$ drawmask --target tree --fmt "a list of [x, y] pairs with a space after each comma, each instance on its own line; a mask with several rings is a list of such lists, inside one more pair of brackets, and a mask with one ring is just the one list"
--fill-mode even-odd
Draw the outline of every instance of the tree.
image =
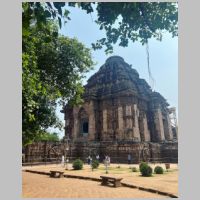
[[[84, 73], [88, 71], [94, 63], [92, 62], [90, 49], [87, 48], [76, 39], [71, 39], [67, 37], [61, 36], [58, 33], [58, 26], [51, 19], [45, 23], [40, 23], [39, 27], [35, 22], [26, 27], [26, 19], [23, 23], [22, 54], [22, 112], [22, 136], [23, 146], [33, 142], [37, 136], [43, 133], [48, 127], [57, 127], [61, 129], [62, 125], [55, 112], [57, 103], [62, 104], [63, 101], [67, 101], [72, 104], [80, 104], [82, 101], [81, 96], [84, 90], [83, 89], [81, 81], [84, 75]], [[25, 16], [27, 11], [28, 10], [23, 10]]]
[[53, 19], [57, 19], [59, 23], [60, 29], [62, 25], [62, 18], [65, 18], [65, 20], [70, 19], [68, 16], [69, 12], [67, 10], [64, 12], [63, 13], [62, 9], [65, 5], [65, 2], [52, 2], [54, 3], [48, 2], [44, 3], [38, 2], [23, 2], [22, 5], [23, 10], [22, 14], [23, 24], [23, 30], [24, 30], [30, 27], [30, 25], [34, 23], [36, 25], [39, 27], [45, 25], [43, 24], [47, 24], [48, 21]]
[[69, 3], [69, 6], [77, 6], [85, 10], [88, 14], [94, 12], [95, 5], [98, 17], [96, 22], [99, 26], [100, 30], [105, 30], [106, 34], [106, 38], [103, 38], [92, 44], [93, 49], [99, 49], [105, 46], [106, 48], [106, 53], [111, 53], [113, 50], [113, 44], [115, 44], [119, 41], [120, 46], [126, 47], [131, 40], [133, 42], [138, 41], [143, 44], [147, 43], [148, 39], [153, 37], [161, 41], [163, 32], [166, 31], [172, 34], [172, 38], [173, 37], [178, 35], [178, 7], [177, 3], [167, 2], [119, 2], [121, 3], [113, 2], [115, 3], [107, 2], [100, 2], [96, 3]]
[[[48, 3], [41, 5], [41, 3], [33, 3], [29, 8], [32, 14], [27, 17], [26, 18], [29, 23], [33, 17], [38, 23], [42, 18], [44, 22], [45, 21], [50, 18], [57, 18], [61, 28], [61, 18], [64, 18], [66, 23], [70, 18], [70, 13], [65, 6], [65, 10], [66, 11], [62, 12], [62, 8], [66, 5], [75, 7], [76, 6], [84, 10], [89, 14], [96, 10], [98, 17], [96, 22], [100, 29], [106, 31], [106, 38], [100, 38], [97, 42], [92, 44], [93, 49], [99, 49], [105, 46], [106, 48], [106, 53], [111, 53], [113, 49], [113, 44], [116, 44], [119, 40], [119, 45], [124, 47], [128, 46], [129, 41], [136, 42], [134, 41], [139, 41], [143, 44], [147, 43], [148, 39], [153, 37], [161, 41], [162, 39], [163, 31], [166, 31], [172, 34], [172, 38], [173, 37], [178, 35], [178, 3], [168, 2], [105, 2], [96, 2], [98, 3], [90, 2], [70, 2], [68, 3]], [[43, 9], [47, 15], [41, 15], [37, 16], [39, 12], [36, 11]], [[35, 15], [32, 13], [36, 13]]]
[[56, 142], [60, 141], [59, 136], [58, 138], [58, 133], [54, 132], [55, 133], [50, 133], [45, 131], [43, 132], [42, 133], [37, 135], [34, 141], [38, 141], [36, 142], [41, 141], [47, 141]]

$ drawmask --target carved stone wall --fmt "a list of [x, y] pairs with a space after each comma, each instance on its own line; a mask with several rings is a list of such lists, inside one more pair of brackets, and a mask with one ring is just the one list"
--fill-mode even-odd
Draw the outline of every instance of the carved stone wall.
[[64, 146], [62, 143], [58, 142], [38, 142], [30, 145], [26, 146], [24, 153], [25, 153], [25, 158], [24, 162], [28, 163], [43, 162], [56, 162], [61, 160], [62, 155], [64, 155]]
[[[99, 71], [89, 78], [87, 83], [85, 86], [84, 101], [83, 105], [76, 107], [65, 106], [64, 111], [66, 123], [65, 134], [70, 136], [70, 138], [74, 143], [79, 142], [79, 145], [87, 143], [98, 142], [111, 142], [111, 145], [121, 142], [125, 142], [127, 144], [130, 142], [136, 142], [139, 146], [143, 142], [152, 143], [154, 144], [164, 142], [172, 141], [175, 139], [173, 135], [172, 128], [170, 123], [168, 107], [169, 105], [160, 93], [152, 91], [150, 87], [145, 80], [140, 78], [138, 72], [128, 64], [120, 56], [114, 56], [107, 59], [104, 65], [100, 67]], [[83, 123], [84, 120], [88, 121], [88, 134], [81, 134]], [[87, 115], [87, 117], [80, 118], [79, 113], [82, 109]], [[151, 155], [154, 155], [154, 149], [161, 149], [159, 147], [150, 145], [153, 152]], [[157, 156], [161, 156], [160, 150], [159, 151], [155, 150]], [[117, 153], [113, 151], [113, 155]], [[121, 151], [114, 149], [118, 152]], [[75, 151], [79, 152], [78, 149]]]
[[[164, 162], [178, 163], [178, 143], [153, 143], [145, 142], [141, 143], [131, 142], [121, 142], [117, 143], [111, 142], [76, 142], [70, 145], [69, 151], [66, 155], [70, 162], [80, 157], [84, 162], [87, 162], [87, 158], [90, 154], [94, 159], [96, 155], [100, 155], [100, 161], [103, 161], [105, 155], [109, 155], [111, 158], [111, 163], [127, 163], [127, 157], [130, 153], [132, 158], [132, 163], [138, 163], [142, 161], [155, 162], [161, 162], [166, 163]], [[39, 142], [27, 146], [25, 150], [25, 163], [51, 162], [60, 162], [61, 158], [64, 153], [64, 143], [48, 142]]]

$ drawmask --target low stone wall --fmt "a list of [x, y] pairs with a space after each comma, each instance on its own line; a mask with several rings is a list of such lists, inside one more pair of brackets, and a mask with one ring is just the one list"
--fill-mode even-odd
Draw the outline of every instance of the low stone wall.
[[71, 152], [73, 157], [78, 157], [84, 160], [90, 155], [93, 157], [98, 154], [100, 155], [100, 160], [103, 161], [103, 160], [106, 155], [110, 156], [112, 164], [113, 163], [127, 163], [127, 158], [129, 153], [130, 154], [132, 159], [132, 163], [138, 163], [142, 161], [155, 162], [166, 162], [177, 163], [178, 161], [178, 144], [176, 143], [132, 143], [128, 142], [120, 143], [114, 143], [105, 142], [101, 143], [75, 143], [72, 148]]
[[[130, 154], [132, 159], [130, 163], [138, 163], [142, 161], [155, 162], [159, 162], [163, 163], [167, 162], [174, 163], [178, 163], [178, 143], [169, 142], [167, 143], [142, 143], [123, 141], [125, 142], [78, 142], [71, 144], [69, 150], [66, 154], [70, 161], [75, 160], [73, 159], [79, 158], [86, 162], [89, 155], [94, 158], [98, 154], [100, 157], [100, 161], [102, 161], [106, 155], [110, 156], [112, 163], [127, 163], [128, 154]], [[57, 162], [61, 161], [61, 158], [64, 153], [64, 145], [61, 143], [45, 142], [41, 142], [30, 145], [26, 148], [25, 154], [25, 158], [24, 163], [44, 162]]]
[[27, 163], [44, 162], [58, 162], [60, 159], [61, 161], [61, 157], [63, 154], [63, 150], [64, 148], [62, 143], [58, 142], [39, 142], [26, 146], [24, 150], [24, 154], [23, 163]]

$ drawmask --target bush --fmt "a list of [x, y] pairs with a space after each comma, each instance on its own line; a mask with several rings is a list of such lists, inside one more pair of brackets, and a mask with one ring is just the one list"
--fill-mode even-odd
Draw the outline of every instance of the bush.
[[73, 169], [76, 170], [81, 170], [83, 167], [83, 161], [79, 159], [76, 159], [73, 163]]
[[94, 169], [98, 168], [99, 164], [99, 161], [97, 160], [93, 160], [92, 163], [92, 168]]
[[154, 173], [159, 174], [163, 174], [164, 172], [163, 168], [160, 166], [156, 166], [154, 169]]
[[142, 175], [143, 176], [148, 177], [152, 175], [152, 168], [146, 163], [141, 163], [140, 166], [140, 171]]
[[140, 172], [141, 170], [141, 168], [146, 165], [148, 164], [145, 162], [141, 162], [139, 166]]
[[132, 167], [132, 172], [137, 172], [137, 168], [136, 167]]

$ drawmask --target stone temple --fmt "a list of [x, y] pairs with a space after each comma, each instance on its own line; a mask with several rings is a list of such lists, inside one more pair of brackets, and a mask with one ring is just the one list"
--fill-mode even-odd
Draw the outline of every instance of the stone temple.
[[152, 91], [146, 80], [140, 78], [138, 72], [125, 62], [123, 58], [118, 56], [112, 56], [106, 60], [105, 64], [102, 65], [97, 73], [90, 77], [85, 87], [85, 92], [83, 96], [84, 102], [82, 105], [75, 107], [65, 106], [63, 110], [65, 117], [65, 136], [69, 137], [70, 141], [70, 157], [79, 157], [84, 159], [89, 155], [93, 156], [98, 154], [102, 157], [108, 154], [113, 162], [126, 162], [128, 154], [132, 154], [133, 162], [139, 162], [142, 160], [168, 162], [177, 162], [178, 158], [178, 151], [177, 132], [171, 124], [170, 119], [170, 112], [169, 105], [164, 97], [160, 93]]

